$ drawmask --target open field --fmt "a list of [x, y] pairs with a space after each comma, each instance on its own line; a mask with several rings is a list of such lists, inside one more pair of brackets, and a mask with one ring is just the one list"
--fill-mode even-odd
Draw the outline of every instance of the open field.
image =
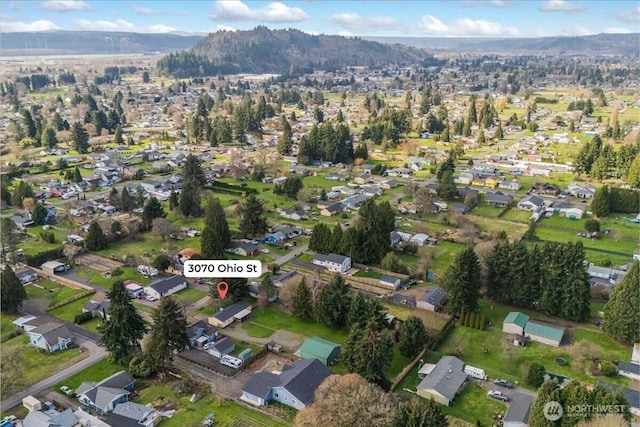
[[187, 288], [173, 295], [173, 297], [176, 301], [181, 307], [185, 307], [207, 296], [208, 294], [207, 292], [192, 288]]
[[39, 282], [28, 284], [25, 288], [28, 298], [33, 299], [37, 299], [45, 302], [45, 306], [52, 306], [68, 299], [85, 291], [82, 289], [75, 289], [44, 279], [37, 281]]
[[110, 275], [107, 277], [102, 273], [89, 267], [84, 266], [82, 267], [78, 267], [75, 271], [78, 276], [89, 281], [94, 285], [104, 288], [108, 291], [110, 290], [114, 282], [119, 280], [123, 281], [131, 280], [143, 286], [151, 283], [151, 279], [143, 276], [137, 272], [137, 270], [133, 267], [119, 267], [123, 274], [116, 276]]
[[500, 216], [504, 211], [506, 209], [492, 206], [491, 204], [481, 203], [470, 212], [474, 215], [495, 218]]
[[63, 380], [54, 386], [54, 390], [59, 390], [61, 386], [65, 385], [74, 390], [84, 381], [95, 381], [97, 382], [115, 373], [126, 369], [126, 368], [108, 361], [108, 359], [104, 359], [91, 366]]

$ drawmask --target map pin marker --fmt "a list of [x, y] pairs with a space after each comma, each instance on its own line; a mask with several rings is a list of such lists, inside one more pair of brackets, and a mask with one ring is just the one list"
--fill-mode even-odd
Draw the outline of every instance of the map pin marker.
[[217, 285], [217, 289], [219, 296], [223, 299], [225, 298], [229, 288], [229, 285], [225, 282], [219, 282]]

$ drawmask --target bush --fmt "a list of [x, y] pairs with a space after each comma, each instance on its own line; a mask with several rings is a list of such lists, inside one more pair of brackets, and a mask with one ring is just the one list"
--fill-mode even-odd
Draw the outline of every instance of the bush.
[[89, 321], [94, 318], [91, 312], [84, 312], [74, 317], [74, 323], [79, 325]]
[[45, 251], [41, 252], [34, 255], [26, 255], [26, 263], [30, 266], [39, 268], [43, 263], [61, 258], [64, 256], [63, 251], [63, 247], [62, 246]]
[[171, 261], [168, 255], [164, 254], [158, 254], [154, 259], [152, 263], [153, 267], [159, 270], [160, 271], [165, 271], [169, 266]]
[[481, 326], [482, 316], [478, 315], [477, 314], [476, 319], [475, 328], [479, 330], [481, 329]]
[[526, 379], [527, 384], [537, 388], [541, 386], [544, 382], [544, 376], [546, 372], [544, 366], [534, 361], [529, 367], [528, 373]]
[[115, 269], [111, 272], [111, 275], [114, 277], [120, 276], [124, 274], [124, 271], [119, 267]]
[[614, 363], [613, 363], [609, 361], [604, 361], [602, 362], [601, 363], [600, 370], [603, 375], [608, 377], [612, 377], [617, 376], [617, 369]]
[[44, 231], [44, 230], [39, 233], [40, 238], [44, 241], [48, 243], [55, 243], [55, 236], [53, 232]]
[[470, 313], [469, 320], [468, 318], [467, 325], [468, 327], [475, 328], [477, 314], [475, 312], [471, 312], [473, 313]]
[[595, 232], [599, 232], [600, 230], [600, 223], [598, 220], [594, 219], [589, 219], [585, 222], [584, 227], [585, 231], [592, 233]]

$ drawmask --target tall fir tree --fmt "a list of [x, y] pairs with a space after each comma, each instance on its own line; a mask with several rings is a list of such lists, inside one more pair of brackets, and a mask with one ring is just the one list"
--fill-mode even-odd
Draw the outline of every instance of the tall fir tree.
[[206, 184], [207, 180], [202, 167], [202, 162], [199, 158], [192, 154], [189, 154], [185, 159], [182, 168], [183, 175], [185, 181], [188, 179], [194, 179], [197, 183], [199, 188], [200, 187], [205, 184]]
[[447, 269], [441, 282], [442, 287], [447, 290], [449, 297], [449, 310], [453, 313], [457, 313], [461, 310], [468, 312], [472, 312], [477, 309], [480, 289], [481, 267], [477, 256], [472, 248], [467, 248], [457, 254], [454, 261]]
[[316, 305], [316, 309], [318, 320], [330, 328], [340, 328], [345, 326], [350, 302], [349, 287], [341, 275], [335, 274], [328, 285], [323, 288], [320, 293]]
[[414, 357], [429, 343], [429, 335], [422, 320], [416, 316], [409, 316], [405, 322], [401, 326], [398, 335], [398, 349], [403, 356], [410, 358]]
[[206, 259], [225, 259], [225, 252], [231, 237], [230, 231], [224, 211], [218, 198], [211, 197], [208, 201], [206, 214], [204, 224], [204, 228], [201, 237], [201, 255]]
[[629, 345], [640, 342], [640, 306], [640, 295], [638, 291], [638, 286], [640, 283], [640, 262], [634, 261], [632, 266], [620, 284], [616, 286], [611, 294], [607, 303], [604, 308], [604, 322], [603, 329], [605, 333], [619, 341]]
[[349, 347], [345, 347], [345, 365], [350, 372], [357, 373], [369, 381], [378, 385], [383, 389], [388, 390], [390, 384], [384, 373], [390, 365], [393, 358], [393, 341], [390, 335], [386, 329], [381, 331], [374, 319], [371, 319], [361, 331], [356, 328], [351, 330], [351, 336], [348, 340]]
[[83, 179], [82, 175], [78, 166], [75, 166], [73, 174], [73, 181], [76, 183], [82, 182], [83, 180]]
[[142, 216], [142, 221], [144, 226], [146, 230], [150, 230], [152, 226], [154, 219], [159, 218], [165, 218], [167, 215], [160, 201], [156, 197], [152, 196], [148, 200], [143, 209]]
[[98, 251], [103, 249], [107, 247], [108, 243], [107, 239], [100, 225], [96, 221], [92, 221], [88, 229], [87, 236], [85, 241], [85, 245], [88, 251]]
[[84, 154], [88, 152], [89, 144], [89, 135], [80, 122], [75, 122], [71, 129], [71, 135], [74, 148], [81, 154]]
[[293, 305], [292, 312], [293, 316], [306, 320], [312, 319], [314, 314], [314, 309], [311, 291], [308, 287], [304, 278], [303, 278], [296, 289], [293, 299]]
[[27, 297], [24, 287], [15, 273], [11, 266], [6, 265], [0, 276], [0, 307], [2, 311], [12, 313], [17, 311], [22, 305], [22, 303]]
[[309, 243], [309, 248], [313, 251], [324, 254], [329, 254], [332, 250], [331, 239], [332, 235], [331, 231], [327, 225], [323, 223], [318, 223], [313, 228], [311, 237]]
[[599, 218], [603, 218], [608, 216], [610, 212], [610, 194], [609, 187], [605, 185], [597, 192], [593, 198], [592, 205], [592, 210], [594, 215]]
[[432, 399], [427, 400], [416, 396], [410, 400], [400, 403], [394, 426], [395, 427], [445, 427], [449, 426], [447, 416], [442, 411], [441, 406]]
[[122, 280], [118, 280], [112, 284], [112, 289], [108, 294], [110, 301], [110, 306], [100, 325], [98, 327], [98, 331], [101, 335], [101, 344], [110, 352], [109, 357], [113, 362], [124, 365], [140, 350], [140, 342], [147, 330], [147, 326], [137, 309], [135, 308]]
[[178, 207], [180, 208], [180, 212], [186, 217], [199, 216], [201, 212], [199, 184], [195, 178], [189, 178], [184, 180], [182, 189], [180, 195]]
[[187, 321], [183, 310], [171, 295], [170, 296], [161, 298], [158, 308], [152, 314], [153, 322], [147, 356], [156, 371], [172, 366], [175, 353], [183, 350], [189, 343], [189, 339], [186, 332]]
[[240, 222], [239, 227], [242, 234], [252, 237], [264, 233], [268, 227], [264, 206], [261, 200], [257, 198], [255, 194], [252, 193], [247, 196], [245, 201], [238, 205], [238, 212], [240, 216]]

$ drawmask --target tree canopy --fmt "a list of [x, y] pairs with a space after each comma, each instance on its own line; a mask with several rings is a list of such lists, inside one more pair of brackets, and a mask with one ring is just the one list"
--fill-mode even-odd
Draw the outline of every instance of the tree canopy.
[[206, 259], [225, 259], [225, 253], [231, 237], [230, 231], [224, 211], [218, 198], [211, 197], [208, 201], [203, 231], [201, 237], [201, 255]]
[[481, 285], [481, 267], [478, 258], [473, 249], [469, 247], [458, 253], [454, 261], [447, 269], [441, 281], [442, 287], [447, 290], [449, 298], [449, 309], [452, 313], [456, 313], [463, 309], [466, 312], [471, 312], [477, 310], [480, 289]]
[[632, 266], [625, 276], [621, 283], [616, 286], [611, 294], [607, 303], [604, 308], [604, 322], [603, 329], [605, 333], [619, 341], [629, 345], [640, 342], [640, 306], [640, 295], [638, 291], [638, 285], [640, 282], [640, 262], [634, 261]]
[[18, 308], [22, 306], [22, 303], [27, 297], [24, 287], [16, 275], [11, 267], [7, 265], [0, 275], [1, 280], [0, 285], [1, 294], [0, 297], [0, 307], [3, 312], [16, 312]]

